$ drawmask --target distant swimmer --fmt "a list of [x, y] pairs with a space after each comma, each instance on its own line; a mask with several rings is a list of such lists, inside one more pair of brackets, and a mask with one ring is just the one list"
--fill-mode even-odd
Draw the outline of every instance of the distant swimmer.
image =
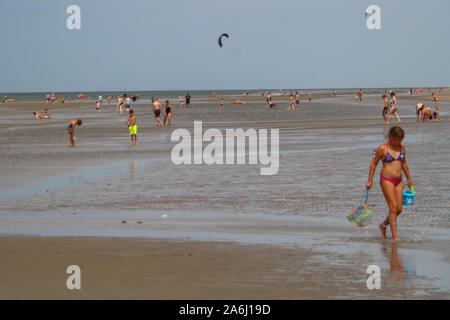
[[129, 110], [129, 116], [126, 122], [125, 123], [128, 127], [129, 128], [129, 132], [131, 139], [131, 144], [133, 145], [137, 145], [137, 127], [135, 115], [133, 110]]
[[165, 102], [165, 106], [164, 123], [164, 127], [166, 123], [166, 120], [168, 120], [168, 125], [171, 126], [171, 121], [173, 113], [173, 109], [171, 104], [169, 100], [166, 100]]
[[365, 188], [370, 189], [373, 184], [373, 177], [375, 173], [378, 162], [381, 160], [383, 164], [380, 177], [380, 184], [386, 201], [389, 208], [389, 213], [387, 217], [379, 227], [383, 239], [386, 240], [387, 227], [390, 226], [392, 236], [392, 240], [398, 240], [397, 227], [397, 217], [402, 213], [403, 195], [402, 181], [403, 171], [407, 179], [407, 185], [411, 188], [413, 184], [406, 158], [405, 146], [402, 144], [405, 134], [404, 130], [397, 126], [395, 126], [390, 129], [387, 142], [377, 148], [375, 156], [371, 164], [369, 174], [369, 178]]
[[387, 97], [387, 95], [383, 95], [382, 97], [384, 101], [384, 105], [383, 109], [382, 114], [384, 120], [384, 124], [388, 124], [390, 123], [389, 118], [389, 112], [390, 106], [389, 101]]
[[222, 98], [220, 98], [220, 105], [219, 112], [220, 112], [224, 110], [224, 99]]
[[391, 100], [391, 107], [390, 111], [389, 120], [394, 116], [396, 117], [398, 123], [401, 123], [400, 118], [398, 114], [397, 101], [397, 100], [395, 92], [391, 92], [390, 96]]
[[297, 111], [298, 110], [300, 109], [300, 95], [298, 91], [297, 90], [295, 97], [295, 102]]
[[434, 92], [433, 91], [432, 96], [434, 103], [435, 110], [434, 114], [435, 120], [440, 121], [438, 120], [442, 120], [441, 119], [439, 115], [440, 111], [439, 106], [439, 98], [436, 96]]
[[75, 138], [75, 134], [74, 132], [75, 126], [81, 126], [82, 124], [82, 120], [80, 119], [76, 120], [71, 120], [67, 126], [68, 133], [70, 136], [70, 142], [71, 146], [75, 146], [75, 141], [74, 143]]
[[158, 124], [158, 126], [163, 126], [163, 124], [161, 120], [160, 119], [161, 111], [162, 107], [161, 103], [160, 103], [158, 98], [157, 97], [153, 103], [152, 102], [152, 107], [154, 114], [156, 120]]

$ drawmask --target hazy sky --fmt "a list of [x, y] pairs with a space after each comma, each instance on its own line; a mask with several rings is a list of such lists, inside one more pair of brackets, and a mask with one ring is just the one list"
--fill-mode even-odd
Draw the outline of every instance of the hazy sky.
[[[0, 92], [38, 91], [161, 90], [296, 88], [401, 87], [432, 85], [450, 85], [450, 1], [446, 0], [309, 0], [121, 0], [0, 0], [1, 49], [0, 54]], [[364, 10], [373, 3], [381, 7], [381, 30], [367, 30]], [[67, 30], [67, 7], [72, 4], [81, 6], [81, 30]], [[224, 48], [218, 48], [217, 39], [222, 32], [227, 32], [231, 37], [224, 40]]]

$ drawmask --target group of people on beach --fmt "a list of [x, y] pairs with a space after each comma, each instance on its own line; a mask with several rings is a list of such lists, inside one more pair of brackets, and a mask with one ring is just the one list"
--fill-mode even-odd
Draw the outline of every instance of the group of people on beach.
[[[407, 180], [406, 186], [412, 187], [413, 183], [406, 159], [406, 150], [402, 142], [405, 136], [405, 132], [400, 126], [392, 126], [389, 131], [387, 142], [377, 148], [369, 170], [369, 176], [365, 187], [370, 190], [373, 185], [373, 178], [378, 164], [381, 159], [383, 165], [380, 176], [380, 185], [389, 208], [389, 213], [379, 227], [383, 239], [387, 238], [386, 234], [389, 226], [394, 240], [398, 240], [397, 220], [402, 211], [404, 186], [402, 178], [404, 173]], [[128, 117], [125, 123], [128, 128], [132, 145], [137, 145], [137, 120], [132, 105], [139, 97], [125, 94], [117, 97], [117, 112], [123, 113], [123, 107], [128, 113]], [[172, 125], [173, 107], [170, 101], [166, 100], [163, 106], [157, 97], [152, 97], [151, 104], [157, 126]], [[390, 92], [389, 97], [384, 93], [383, 117], [385, 124], [389, 124], [392, 118], [396, 117], [397, 123], [401, 122], [398, 112], [396, 92]], [[417, 104], [416, 109], [417, 120], [421, 122], [429, 119], [440, 120], [439, 113], [439, 99], [433, 91], [432, 97], [436, 111], [432, 112], [431, 108], [422, 103]], [[83, 121], [79, 119], [68, 122], [67, 129], [71, 146], [75, 146], [75, 127], [82, 125]], [[300, 92], [291, 92], [289, 96], [289, 104], [288, 109], [300, 109]], [[191, 100], [191, 95], [179, 96], [179, 108], [189, 107]], [[50, 119], [50, 112], [46, 108], [44, 115], [34, 112], [35, 119]], [[276, 108], [272, 101], [270, 91], [265, 98], [269, 108]], [[101, 105], [103, 98], [100, 94], [97, 101], [97, 110]], [[220, 98], [220, 111], [224, 111], [224, 99]], [[358, 93], [358, 100], [362, 102], [362, 89]], [[108, 96], [108, 103], [114, 97]], [[164, 117], [161, 121], [161, 115], [164, 110]]]
[[[434, 120], [439, 121], [440, 119], [439, 115], [440, 111], [439, 106], [439, 99], [433, 91], [432, 98], [434, 103], [435, 111], [433, 112], [431, 108], [427, 106], [423, 103], [418, 103], [416, 106], [416, 111], [417, 121], [421, 122], [427, 120]], [[397, 123], [401, 122], [398, 112], [398, 107], [396, 93], [391, 91], [390, 96], [390, 100], [385, 93], [382, 97], [384, 102], [382, 114], [385, 124], [390, 124], [392, 117], [396, 117]]]
[[165, 126], [167, 121], [169, 126], [171, 126], [171, 121], [173, 114], [173, 109], [172, 105], [169, 100], [166, 100], [165, 103], [164, 118], [162, 122], [160, 118], [163, 107], [161, 103], [159, 102], [159, 98], [156, 98], [152, 97], [152, 108], [157, 124], [157, 126]]
[[179, 107], [182, 108], [186, 107], [189, 108], [191, 103], [191, 96], [188, 92], [184, 97], [184, 95], [180, 95], [179, 98]]
[[439, 115], [440, 111], [439, 106], [439, 98], [435, 95], [434, 91], [432, 94], [432, 98], [434, 103], [435, 111], [433, 112], [431, 108], [427, 106], [423, 103], [418, 103], [416, 106], [416, 113], [417, 121], [420, 122], [427, 120], [433, 120], [440, 121], [441, 119]]
[[[301, 104], [301, 98], [300, 93], [296, 90], [295, 94], [291, 91], [289, 96], [289, 100], [288, 109], [291, 110], [300, 110]], [[269, 91], [266, 96], [266, 102], [267, 104], [270, 109], [276, 109], [277, 105], [273, 103], [272, 99], [272, 95]], [[312, 101], [312, 98], [310, 94], [308, 94], [308, 101]]]
[[47, 104], [51, 103], [52, 104], [56, 103], [54, 102], [60, 103], [64, 103], [65, 101], [63, 96], [59, 94], [57, 97], [55, 93], [47, 93], [46, 96], [46, 100]]

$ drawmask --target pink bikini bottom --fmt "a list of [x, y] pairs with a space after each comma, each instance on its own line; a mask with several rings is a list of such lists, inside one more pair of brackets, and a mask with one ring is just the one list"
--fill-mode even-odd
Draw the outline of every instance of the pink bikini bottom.
[[400, 184], [402, 183], [402, 179], [394, 179], [381, 176], [380, 177], [380, 184], [381, 182], [382, 181], [386, 181], [390, 182], [395, 186], [393, 187], [397, 187]]

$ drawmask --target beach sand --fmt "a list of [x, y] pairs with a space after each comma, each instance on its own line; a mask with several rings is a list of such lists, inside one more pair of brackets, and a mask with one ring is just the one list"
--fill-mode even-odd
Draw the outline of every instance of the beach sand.
[[[47, 104], [20, 102], [0, 106], [0, 260], [0, 298], [47, 298], [232, 299], [320, 299], [402, 299], [450, 299], [450, 271], [449, 172], [448, 115], [450, 104], [441, 97], [441, 122], [416, 123], [415, 104], [427, 97], [399, 97], [399, 111], [406, 134], [405, 142], [408, 160], [417, 192], [415, 206], [405, 208], [399, 221], [400, 243], [381, 242], [377, 226], [387, 215], [386, 203], [376, 181], [368, 202], [374, 205], [374, 223], [365, 228], [357, 228], [348, 223], [345, 216], [362, 202], [372, 149], [383, 143], [389, 127], [383, 125], [381, 117], [382, 101], [378, 94], [364, 96], [363, 103], [356, 103], [353, 96], [324, 97], [303, 104], [300, 111], [287, 110], [287, 97], [277, 99], [278, 110], [268, 110], [263, 97], [253, 98], [245, 105], [226, 104], [223, 112], [219, 113], [218, 99], [194, 99], [190, 109], [174, 109], [173, 128], [157, 128], [149, 101], [140, 101], [135, 107], [138, 126], [138, 147], [131, 147], [124, 114], [115, 114], [115, 105], [104, 106], [101, 114], [95, 113], [95, 102], [51, 107], [52, 120], [34, 120], [30, 111], [42, 111]], [[202, 120], [204, 128], [268, 128], [280, 128], [280, 170], [276, 176], [260, 176], [260, 165], [197, 166], [174, 166], [169, 157], [174, 144], [169, 137], [176, 127], [192, 130], [193, 120]], [[66, 269], [70, 263], [82, 268], [82, 291], [65, 290]], [[380, 266], [382, 273], [382, 290], [368, 290], [366, 268], [374, 264]], [[75, 130], [77, 147], [70, 148], [66, 129], [67, 121], [83, 118], [83, 125]]]

